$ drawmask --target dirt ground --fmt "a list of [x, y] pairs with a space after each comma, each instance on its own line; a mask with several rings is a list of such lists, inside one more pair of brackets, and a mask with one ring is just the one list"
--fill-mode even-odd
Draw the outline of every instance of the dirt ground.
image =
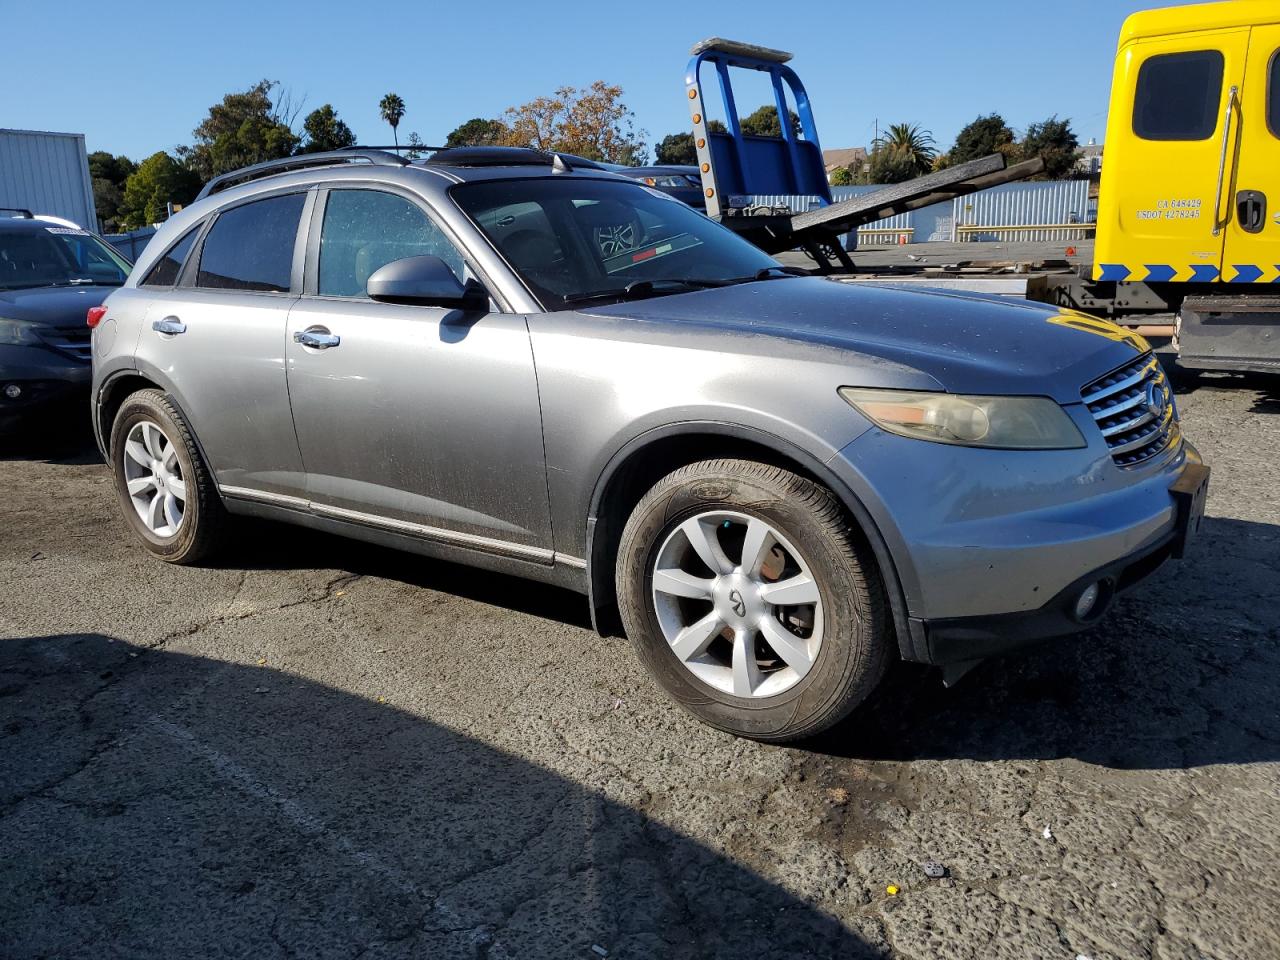
[[[579, 596], [289, 528], [252, 524], [215, 569], [179, 569], [151, 560], [124, 535], [105, 468], [83, 435], [10, 445], [0, 467], [0, 957], [196, 957], [665, 958], [831, 957], [1257, 960], [1280, 954], [1280, 380], [1205, 377], [1179, 385], [1185, 429], [1215, 469], [1205, 529], [1191, 559], [1167, 567], [1089, 635], [983, 665], [947, 691], [929, 671], [902, 668], [873, 707], [805, 749], [758, 746], [705, 729], [667, 702], [638, 667], [626, 643], [595, 636]], [[947, 866], [946, 878], [928, 879], [919, 864], [930, 857]]]

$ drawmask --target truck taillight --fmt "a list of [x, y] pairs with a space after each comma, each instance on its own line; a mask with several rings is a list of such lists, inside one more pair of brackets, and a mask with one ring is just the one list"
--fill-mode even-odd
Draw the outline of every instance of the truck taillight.
[[88, 309], [86, 317], [86, 322], [89, 328], [96, 328], [107, 312], [107, 307], [100, 305]]

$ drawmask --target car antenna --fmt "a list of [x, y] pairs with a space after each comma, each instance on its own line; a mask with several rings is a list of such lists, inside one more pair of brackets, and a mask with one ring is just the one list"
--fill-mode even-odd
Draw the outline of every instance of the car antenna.
[[572, 166], [565, 160], [563, 156], [558, 153], [553, 153], [552, 169], [554, 173], [567, 173], [572, 172]]

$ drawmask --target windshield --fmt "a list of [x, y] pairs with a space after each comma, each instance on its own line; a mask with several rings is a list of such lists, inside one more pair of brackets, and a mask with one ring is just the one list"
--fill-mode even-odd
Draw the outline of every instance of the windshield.
[[0, 230], [0, 290], [52, 286], [97, 285], [122, 285], [128, 276], [129, 266], [116, 252], [88, 231], [65, 227], [51, 226], [40, 229]]
[[578, 302], [628, 298], [640, 291], [649, 296], [754, 279], [764, 271], [780, 269], [776, 261], [743, 239], [674, 198], [638, 184], [577, 177], [560, 179], [538, 178], [459, 184], [450, 194], [494, 244], [548, 310], [563, 308]]

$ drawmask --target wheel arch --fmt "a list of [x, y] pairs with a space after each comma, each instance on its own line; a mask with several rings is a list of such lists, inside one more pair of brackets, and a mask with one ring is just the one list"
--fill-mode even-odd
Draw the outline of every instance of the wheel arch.
[[601, 635], [621, 634], [615, 586], [616, 557], [623, 527], [636, 503], [658, 480], [680, 467], [703, 460], [721, 457], [750, 459], [787, 469], [831, 490], [846, 509], [871, 550], [883, 576], [900, 652], [906, 658], [912, 653], [905, 595], [895, 561], [872, 515], [856, 494], [818, 458], [794, 443], [767, 431], [732, 423], [701, 421], [678, 423], [652, 429], [628, 442], [608, 461], [593, 490], [587, 521], [587, 581], [592, 623]]

